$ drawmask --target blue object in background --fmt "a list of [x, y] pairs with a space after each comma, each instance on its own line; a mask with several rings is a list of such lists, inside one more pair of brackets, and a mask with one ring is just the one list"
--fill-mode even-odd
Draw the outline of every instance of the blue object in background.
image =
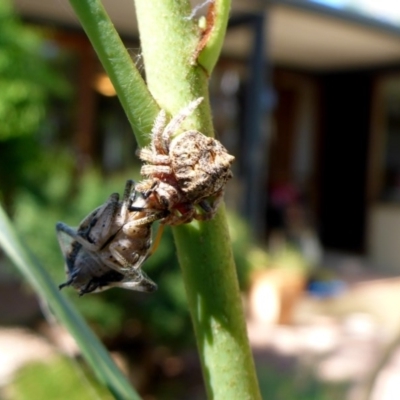
[[308, 284], [307, 288], [307, 292], [313, 296], [321, 298], [332, 297], [337, 296], [341, 294], [346, 290], [347, 286], [344, 281], [338, 280], [332, 280], [328, 281], [312, 281]]

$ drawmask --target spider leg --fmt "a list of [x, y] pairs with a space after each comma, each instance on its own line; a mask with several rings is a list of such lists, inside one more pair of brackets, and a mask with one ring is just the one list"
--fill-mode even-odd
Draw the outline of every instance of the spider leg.
[[151, 134], [151, 152], [155, 154], [159, 153], [158, 149], [162, 149], [164, 153], [168, 153], [168, 147], [164, 147], [164, 145], [162, 139], [162, 133], [166, 125], [167, 118], [165, 110], [161, 110], [157, 116], [152, 129]]
[[[156, 191], [160, 184], [160, 181], [157, 179], [146, 179], [138, 184], [136, 188], [139, 193], [141, 194], [141, 198], [136, 199], [135, 203], [139, 204], [141, 199], [142, 200], [146, 200]], [[143, 207], [142, 210], [148, 209], [147, 208], [147, 207]]]
[[217, 209], [211, 209], [211, 211], [209, 212], [203, 213], [199, 213], [196, 211], [193, 217], [197, 220], [200, 221], [206, 221], [211, 219], [215, 216]]
[[203, 200], [198, 203], [199, 206], [203, 209], [204, 213], [201, 214], [196, 212], [197, 213], [193, 216], [196, 220], [203, 221], [212, 219], [215, 215], [221, 202], [223, 198], [224, 191], [220, 190], [215, 194], [215, 198], [212, 204], [207, 200]]
[[171, 226], [175, 226], [191, 222], [195, 216], [196, 212], [195, 208], [191, 206], [189, 209], [182, 214], [178, 214], [177, 212], [173, 213], [170, 213], [162, 222], [163, 224], [167, 224]]
[[164, 154], [160, 154], [156, 152], [152, 151], [148, 148], [143, 148], [139, 151], [138, 155], [141, 160], [152, 164], [163, 165], [169, 165], [170, 161], [168, 156]]
[[162, 133], [162, 137], [163, 147], [168, 149], [170, 140], [172, 135], [176, 132], [184, 120], [193, 113], [193, 112], [203, 100], [203, 97], [201, 97], [191, 102], [176, 115], [167, 125]]
[[144, 194], [143, 192], [143, 196], [146, 200], [155, 190], [156, 192], [157, 187], [160, 185], [160, 181], [159, 180], [155, 180], [152, 184], [150, 188]]
[[[140, 193], [142, 198], [143, 198], [147, 199], [155, 190], [158, 186], [159, 186], [160, 182], [157, 178], [153, 179], [149, 178], [144, 180], [140, 182], [136, 185], [136, 192]], [[139, 201], [139, 198], [134, 199]]]
[[127, 222], [123, 227], [123, 232], [127, 234], [127, 235], [131, 235], [131, 230], [137, 227], [150, 224], [157, 220], [164, 218], [166, 211], [161, 211], [157, 212], [154, 212], [146, 215], [140, 218]]
[[207, 213], [212, 212], [213, 208], [210, 203], [206, 200], [203, 200], [198, 203], [198, 205]]
[[140, 173], [144, 176], [150, 176], [163, 174], [167, 175], [171, 175], [172, 173], [172, 169], [170, 166], [166, 165], [142, 165]]
[[129, 207], [129, 211], [134, 212], [132, 211], [147, 213], [147, 216], [142, 217], [146, 219], [136, 218], [138, 224], [144, 224], [148, 222], [152, 222], [158, 219], [162, 219], [166, 216], [168, 212], [166, 207], [160, 209], [158, 197], [156, 201], [153, 199], [149, 199], [152, 194], [156, 194], [156, 190], [159, 184], [159, 180], [154, 180], [152, 185], [150, 186], [146, 183], [150, 181], [145, 181], [143, 187], [137, 188], [140, 189], [136, 192], [141, 195], [134, 198]]

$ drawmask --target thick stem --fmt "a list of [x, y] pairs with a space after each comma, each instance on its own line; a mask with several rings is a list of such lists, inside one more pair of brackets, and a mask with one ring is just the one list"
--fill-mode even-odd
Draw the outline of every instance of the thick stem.
[[[178, 252], [203, 369], [209, 399], [261, 399], [250, 349], [246, 333], [245, 323], [224, 209], [222, 206], [214, 220], [207, 222], [196, 222], [174, 228], [174, 234]], [[208, 79], [206, 71], [197, 65], [193, 65], [193, 58], [201, 34], [195, 21], [189, 18], [191, 11], [188, 0], [135, 0], [148, 85], [153, 96], [161, 106], [173, 115], [195, 98], [202, 96], [208, 99], [207, 85]], [[208, 100], [199, 107], [200, 111], [189, 121], [190, 126], [208, 135], [213, 134]]]
[[209, 398], [214, 399], [261, 399], [255, 374], [253, 361], [248, 341], [240, 295], [234, 263], [231, 250], [229, 234], [226, 222], [225, 211], [222, 206], [216, 217], [208, 223], [192, 223], [191, 225], [175, 228], [174, 233], [179, 259], [183, 274], [187, 295], [203, 369], [203, 373]]
[[205, 99], [193, 115], [187, 119], [187, 125], [195, 126], [208, 136], [213, 136], [213, 131], [208, 100], [208, 77], [202, 68], [196, 65], [191, 65], [192, 58], [196, 51], [200, 30], [194, 20], [189, 18], [192, 10], [187, 0], [152, 0], [148, 1], [138, 0], [135, 4], [137, 13], [141, 44], [145, 67], [147, 84], [151, 93], [161, 108], [174, 115], [191, 101], [199, 97], [204, 97]]

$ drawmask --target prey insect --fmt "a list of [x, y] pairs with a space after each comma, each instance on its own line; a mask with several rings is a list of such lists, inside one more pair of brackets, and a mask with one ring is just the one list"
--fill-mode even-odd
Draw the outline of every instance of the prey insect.
[[129, 180], [126, 185], [123, 197], [120, 202], [118, 193], [113, 193], [104, 204], [93, 211], [80, 223], [76, 230], [61, 222], [57, 223], [56, 228], [57, 236], [65, 259], [66, 267], [67, 281], [60, 285], [60, 289], [66, 286], [72, 286], [82, 295], [86, 293], [98, 292], [114, 287], [120, 287], [128, 289], [149, 292], [156, 290], [157, 286], [142, 270], [141, 266], [154, 250], [158, 243], [161, 236], [161, 229], [152, 248], [151, 226], [155, 220], [165, 217], [165, 211], [151, 213], [136, 209], [132, 212], [131, 205], [136, 197], [136, 193], [133, 181]]
[[204, 98], [198, 98], [183, 109], [167, 124], [165, 110], [160, 111], [155, 121], [151, 134], [151, 144], [139, 151], [139, 158], [146, 163], [141, 169], [141, 173], [146, 179], [138, 184], [136, 189], [144, 195], [138, 202], [133, 203], [133, 207], [157, 211], [168, 210], [168, 215], [164, 218], [163, 223], [174, 225], [190, 222], [193, 218], [199, 220], [206, 220], [213, 217], [223, 196], [225, 186], [228, 180], [232, 178], [232, 173], [230, 168], [234, 158], [218, 140], [204, 135], [200, 132], [195, 130], [188, 130], [174, 137], [186, 118], [191, 115]]

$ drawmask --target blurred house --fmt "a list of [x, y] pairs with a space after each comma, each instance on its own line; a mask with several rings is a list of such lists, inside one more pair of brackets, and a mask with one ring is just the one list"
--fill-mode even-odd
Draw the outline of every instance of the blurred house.
[[[257, 235], [262, 238], [272, 221], [267, 209], [271, 193], [276, 188], [291, 187], [297, 190], [315, 217], [317, 231], [324, 247], [367, 254], [380, 264], [400, 268], [400, 247], [397, 243], [400, 232], [400, 27], [350, 11], [335, 9], [304, 0], [247, 1], [233, 0], [232, 18], [221, 58], [210, 84], [217, 135], [236, 156], [236, 186], [229, 188], [236, 196], [229, 196], [229, 201], [247, 215]], [[56, 45], [69, 51], [68, 70], [76, 83], [76, 101], [74, 106], [72, 128], [76, 148], [83, 159], [97, 158], [110, 170], [119, 166], [127, 147], [122, 145], [129, 135], [129, 126], [124, 125], [122, 113], [115, 98], [109, 97], [113, 92], [67, 0], [47, 0], [35, 1], [13, 0], [17, 10], [26, 21], [43, 24], [52, 30]], [[136, 62], [141, 65], [137, 28], [131, 0], [112, 1], [104, 0], [104, 4]], [[123, 141], [112, 134], [116, 130], [128, 132]]]

